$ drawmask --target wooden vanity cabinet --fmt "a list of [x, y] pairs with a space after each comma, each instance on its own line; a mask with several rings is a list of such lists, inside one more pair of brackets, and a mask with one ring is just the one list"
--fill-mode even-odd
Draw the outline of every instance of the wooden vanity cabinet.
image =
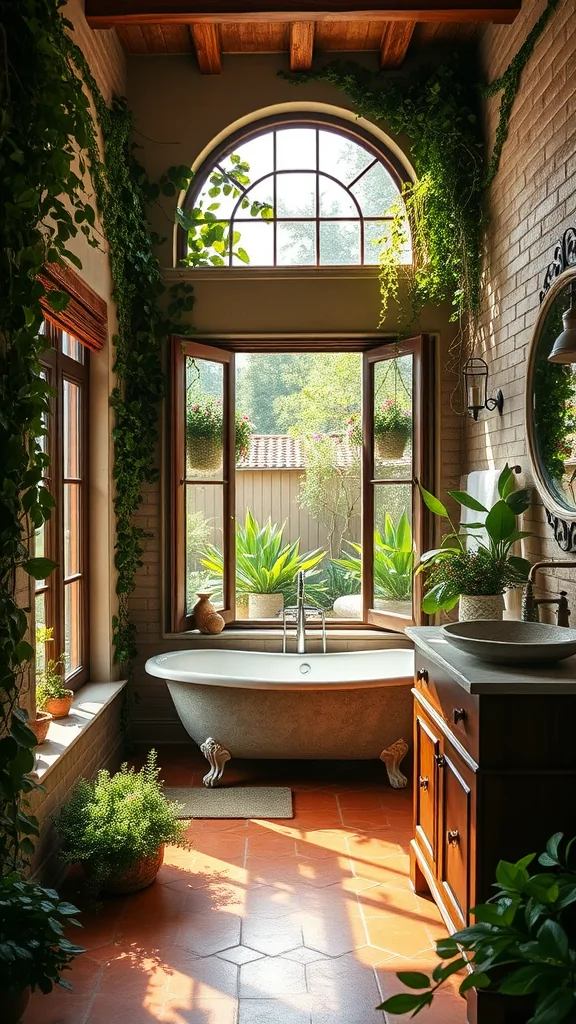
[[[484, 665], [441, 642], [439, 628], [421, 627], [407, 630], [415, 645], [414, 726], [414, 835], [411, 845], [411, 878], [417, 892], [431, 892], [450, 931], [458, 930], [470, 922], [470, 908], [492, 895], [496, 867], [500, 858], [513, 861], [531, 852], [540, 852], [554, 831], [576, 836], [576, 658], [544, 671], [527, 669], [519, 683], [518, 669]], [[473, 1024], [511, 1024], [514, 999], [495, 1006], [494, 997], [471, 993], [467, 1018]]]

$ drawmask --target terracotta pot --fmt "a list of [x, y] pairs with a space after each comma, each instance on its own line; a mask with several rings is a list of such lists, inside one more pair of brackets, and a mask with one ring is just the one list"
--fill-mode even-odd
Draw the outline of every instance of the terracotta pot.
[[2, 1018], [3, 1024], [17, 1024], [21, 1021], [29, 1001], [31, 992], [30, 987], [26, 987], [24, 990], [15, 992], [8, 990], [0, 990], [0, 1005], [2, 1008]]
[[397, 460], [403, 457], [407, 445], [408, 439], [405, 435], [395, 432], [389, 432], [375, 436], [375, 451], [378, 458], [382, 460]]
[[194, 618], [195, 626], [199, 629], [201, 633], [215, 635], [220, 633], [223, 629], [225, 624], [225, 620], [215, 609], [210, 600], [212, 592], [198, 593], [199, 600], [194, 607]]
[[74, 696], [73, 691], [68, 691], [68, 695], [63, 697], [56, 697], [50, 698], [46, 701], [45, 710], [55, 719], [59, 719], [65, 717], [69, 714]]
[[187, 471], [189, 475], [194, 475], [195, 472], [206, 473], [213, 473], [222, 466], [223, 449], [221, 440], [206, 438], [196, 438], [189, 435], [187, 445]]
[[284, 603], [283, 593], [272, 593], [270, 594], [249, 594], [248, 601], [248, 619], [264, 619], [277, 618], [282, 611]]
[[502, 619], [503, 615], [504, 603], [503, 593], [493, 595], [461, 595], [459, 602], [459, 621], [468, 621], [482, 619]]
[[36, 710], [36, 720], [30, 720], [28, 724], [35, 734], [36, 736], [38, 745], [42, 744], [46, 739], [50, 723], [52, 720], [52, 715], [46, 711], [42, 711]]
[[103, 885], [103, 892], [117, 895], [130, 894], [141, 890], [151, 885], [155, 880], [164, 858], [164, 845], [160, 845], [156, 854], [148, 857], [143, 857], [129, 869], [112, 873]]

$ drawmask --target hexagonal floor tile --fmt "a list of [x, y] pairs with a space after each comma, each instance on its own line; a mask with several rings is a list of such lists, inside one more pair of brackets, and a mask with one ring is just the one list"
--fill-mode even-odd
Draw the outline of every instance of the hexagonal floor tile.
[[278, 998], [284, 995], [302, 995], [306, 993], [306, 984], [304, 966], [300, 964], [281, 958], [273, 957], [266, 958], [244, 965], [240, 969], [240, 999]]
[[241, 925], [241, 917], [231, 914], [204, 913], [197, 915], [189, 915], [179, 928], [177, 938], [178, 944], [202, 956], [213, 954], [240, 943]]
[[249, 917], [242, 922], [242, 940], [248, 946], [270, 956], [275, 956], [303, 944], [302, 928], [299, 922], [292, 917], [285, 917], [278, 920], [272, 920], [268, 918]]

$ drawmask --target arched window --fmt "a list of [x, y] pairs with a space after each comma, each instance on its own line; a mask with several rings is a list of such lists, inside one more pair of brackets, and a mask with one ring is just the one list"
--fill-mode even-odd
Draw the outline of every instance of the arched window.
[[[227, 141], [197, 172], [178, 218], [180, 226], [178, 255], [185, 264], [193, 266], [233, 266], [284, 267], [291, 266], [378, 265], [383, 240], [389, 231], [395, 207], [401, 206], [402, 169], [390, 153], [385, 154], [367, 133], [344, 122], [301, 116], [261, 123]], [[402, 262], [412, 262], [408, 228]]]

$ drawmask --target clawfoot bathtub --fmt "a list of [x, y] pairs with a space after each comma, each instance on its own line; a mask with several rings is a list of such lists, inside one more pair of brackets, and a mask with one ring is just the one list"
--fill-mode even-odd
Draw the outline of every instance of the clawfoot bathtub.
[[301, 655], [209, 649], [172, 652], [149, 658], [145, 671], [166, 681], [177, 712], [189, 735], [199, 744], [211, 767], [203, 782], [209, 787], [220, 783], [226, 763], [231, 757], [273, 759], [383, 759], [391, 785], [401, 789], [407, 781], [399, 766], [408, 749], [407, 740], [412, 731], [412, 710], [413, 650], [406, 649]]

